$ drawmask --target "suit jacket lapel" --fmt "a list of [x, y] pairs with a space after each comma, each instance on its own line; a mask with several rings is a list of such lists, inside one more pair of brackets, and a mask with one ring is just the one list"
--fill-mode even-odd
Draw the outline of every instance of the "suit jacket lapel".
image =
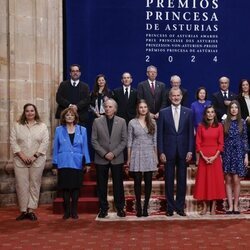
[[182, 109], [184, 108], [181, 106], [180, 114], [179, 125], [178, 132], [181, 131], [182, 127], [183, 126], [186, 114], [186, 111]]
[[113, 138], [117, 133], [117, 127], [118, 123], [117, 118], [115, 115], [114, 118], [111, 134], [111, 138], [113, 139]]
[[166, 116], [170, 118], [170, 122], [172, 127], [174, 130], [175, 131], [176, 131], [174, 121], [172, 110], [172, 107], [170, 106], [168, 111], [169, 115]]
[[109, 132], [107, 123], [106, 118], [106, 117], [104, 114], [101, 118], [101, 122], [103, 129], [103, 130], [105, 133], [107, 137], [108, 139], [109, 137]]

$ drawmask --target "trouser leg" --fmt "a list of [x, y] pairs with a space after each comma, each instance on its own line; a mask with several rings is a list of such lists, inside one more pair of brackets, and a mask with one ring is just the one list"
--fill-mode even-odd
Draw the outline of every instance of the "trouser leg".
[[29, 171], [27, 167], [14, 167], [15, 177], [16, 190], [19, 206], [20, 211], [22, 212], [26, 212], [28, 208], [29, 198]]

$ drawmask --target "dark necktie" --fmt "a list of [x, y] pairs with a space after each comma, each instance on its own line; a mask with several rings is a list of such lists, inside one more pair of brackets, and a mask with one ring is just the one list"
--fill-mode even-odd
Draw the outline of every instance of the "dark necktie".
[[73, 82], [73, 86], [76, 87], [76, 82]]
[[151, 87], [150, 85], [151, 89], [151, 92], [154, 96], [155, 90], [154, 83], [152, 81], [151, 83]]
[[224, 91], [223, 96], [224, 99], [227, 99], [227, 93], [228, 92]]
[[127, 102], [128, 99], [128, 88], [125, 88], [125, 98]]

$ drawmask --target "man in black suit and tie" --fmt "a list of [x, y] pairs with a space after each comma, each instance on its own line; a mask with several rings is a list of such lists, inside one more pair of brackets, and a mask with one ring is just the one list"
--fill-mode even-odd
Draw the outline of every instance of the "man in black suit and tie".
[[137, 89], [137, 93], [138, 99], [143, 99], [147, 102], [149, 110], [153, 119], [158, 119], [159, 114], [159, 111], [166, 106], [165, 90], [165, 86], [164, 82], [156, 81], [157, 73], [157, 69], [155, 66], [151, 65], [147, 67], [147, 73], [148, 79], [145, 81], [139, 83]]
[[172, 88], [179, 89], [181, 90], [182, 94], [183, 98], [182, 96], [181, 105], [187, 107], [188, 107], [188, 103], [187, 99], [188, 97], [187, 90], [179, 86], [181, 86], [181, 78], [177, 75], [173, 75], [172, 77], [171, 75], [170, 81], [171, 87], [166, 90], [166, 101], [167, 105], [165, 106], [170, 106], [171, 104], [171, 102], [169, 98], [169, 93], [170, 89]]
[[87, 125], [88, 117], [88, 108], [90, 103], [89, 86], [85, 83], [81, 81], [80, 80], [81, 72], [80, 65], [76, 64], [72, 64], [70, 67], [70, 75], [71, 79], [61, 82], [56, 95], [56, 101], [58, 105], [55, 117], [56, 119], [60, 119], [60, 115], [63, 110], [69, 107], [73, 107], [77, 112], [79, 116], [79, 124], [85, 126]]
[[132, 119], [136, 116], [137, 93], [137, 92], [131, 85], [132, 81], [132, 77], [130, 73], [125, 71], [122, 75], [122, 77], [121, 81], [123, 85], [122, 87], [117, 88], [113, 90], [112, 95], [113, 99], [117, 102], [118, 105], [117, 116], [124, 118], [127, 124]]
[[212, 103], [216, 111], [218, 120], [220, 121], [224, 119], [224, 118], [227, 113], [227, 108], [231, 102], [232, 100], [236, 100], [237, 99], [237, 95], [230, 91], [229, 90], [230, 79], [224, 76], [220, 78], [219, 81], [220, 90], [212, 95]]

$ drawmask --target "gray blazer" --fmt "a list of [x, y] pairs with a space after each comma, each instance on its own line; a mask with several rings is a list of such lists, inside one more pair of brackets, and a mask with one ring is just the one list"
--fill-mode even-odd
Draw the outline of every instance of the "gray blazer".
[[92, 131], [91, 142], [94, 149], [95, 150], [94, 163], [101, 165], [105, 165], [110, 162], [103, 157], [109, 152], [112, 152], [115, 156], [111, 163], [111, 164], [115, 165], [124, 163], [124, 158], [123, 151], [126, 146], [127, 142], [127, 128], [126, 123], [124, 119], [117, 116], [114, 117], [114, 122], [113, 124], [111, 136], [109, 136], [109, 133], [106, 118], [107, 117], [103, 116], [102, 117], [95, 119], [93, 124]]

